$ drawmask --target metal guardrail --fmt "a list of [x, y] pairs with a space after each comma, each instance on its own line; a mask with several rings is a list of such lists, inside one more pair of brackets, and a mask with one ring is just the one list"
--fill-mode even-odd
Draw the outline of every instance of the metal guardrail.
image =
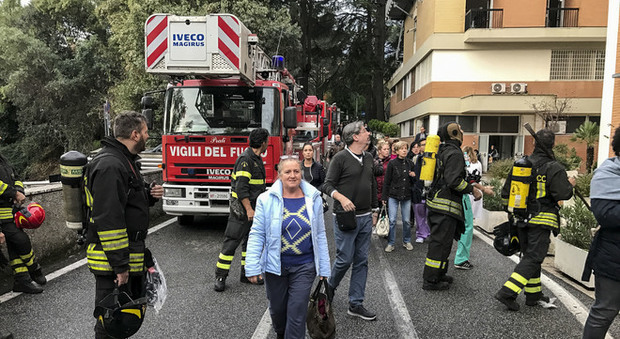
[[488, 9], [480, 8], [478, 9], [471, 9], [466, 12], [465, 21], [465, 31], [472, 28], [503, 28], [503, 9]]
[[579, 8], [547, 8], [546, 19], [546, 27], [578, 27], [578, 22]]
[[161, 153], [144, 153], [140, 154], [141, 159], [139, 161], [141, 164], [141, 171], [161, 168], [160, 167], [162, 163], [162, 157]]
[[[162, 157], [161, 153], [140, 153], [141, 158], [139, 162], [141, 163], [141, 172], [150, 170], [159, 169], [162, 163]], [[30, 187], [47, 185], [60, 182], [60, 175], [50, 175], [51, 180], [29, 181], [23, 181], [23, 183], [26, 187]]]

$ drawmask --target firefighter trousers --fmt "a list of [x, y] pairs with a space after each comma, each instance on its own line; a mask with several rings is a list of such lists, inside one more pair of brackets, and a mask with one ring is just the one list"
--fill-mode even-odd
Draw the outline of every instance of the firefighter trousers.
[[249, 233], [252, 223], [247, 220], [240, 220], [231, 214], [229, 217], [225, 233], [225, 239], [222, 245], [222, 247], [216, 266], [216, 276], [221, 277], [227, 277], [233, 260], [236, 249], [241, 244], [242, 249], [241, 258], [242, 271], [241, 272], [242, 276], [244, 276], [244, 272], [246, 252]]
[[503, 296], [515, 299], [521, 291], [524, 291], [527, 301], [537, 301], [542, 295], [541, 282], [540, 278], [541, 274], [541, 265], [548, 251], [550, 240], [550, 230], [541, 227], [529, 226], [518, 228], [518, 233], [522, 254], [521, 261], [518, 263], [513, 272], [500, 291]]
[[1, 228], [5, 236], [9, 257], [11, 267], [16, 277], [23, 276], [27, 276], [29, 271], [33, 271], [39, 267], [36, 261], [29, 236], [21, 229], [16, 227], [15, 222], [6, 220], [2, 222]]
[[455, 233], [457, 226], [458, 220], [450, 216], [444, 214], [440, 214], [429, 210], [428, 215], [428, 220], [431, 232], [423, 275], [424, 280], [432, 283], [436, 283], [440, 281], [442, 276], [446, 275], [448, 267], [448, 258], [450, 254]]

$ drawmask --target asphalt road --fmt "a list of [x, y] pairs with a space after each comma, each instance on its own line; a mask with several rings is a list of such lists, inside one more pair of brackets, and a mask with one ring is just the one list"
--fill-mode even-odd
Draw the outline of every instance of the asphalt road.
[[[427, 244], [414, 244], [414, 251], [408, 251], [402, 247], [402, 238], [398, 230], [395, 252], [384, 253], [386, 241], [373, 236], [369, 259], [369, 272], [365, 306], [377, 312], [377, 321], [367, 322], [347, 315], [348, 274], [336, 293], [334, 304], [338, 338], [580, 338], [583, 327], [581, 322], [587, 314], [574, 314], [578, 308], [555, 301], [559, 308], [551, 310], [525, 306], [523, 295], [518, 300], [522, 307], [520, 312], [510, 312], [491, 297], [510, 275], [515, 264], [510, 259], [499, 254], [480, 237], [474, 237], [471, 259], [476, 268], [467, 271], [448, 269], [456, 280], [449, 291], [422, 291], [422, 273]], [[214, 269], [223, 236], [226, 220], [222, 218], [198, 218], [193, 226], [180, 226], [175, 222], [152, 233], [146, 241], [161, 265], [168, 283], [168, 299], [159, 314], [149, 308], [143, 327], [133, 338], [275, 338], [266, 315], [267, 303], [263, 287], [239, 283], [240, 258], [235, 258], [225, 293], [213, 292]], [[7, 293], [0, 296], [0, 328], [12, 331], [16, 338], [93, 338], [94, 277], [83, 265], [51, 280], [41, 295], [30, 295]], [[544, 272], [561, 291], [581, 303], [587, 312], [592, 302], [591, 298], [548, 272]], [[51, 273], [60, 267], [80, 260], [83, 255], [60, 258], [57, 263], [44, 268], [45, 273]], [[333, 258], [332, 215], [326, 215], [329, 243]], [[612, 326], [611, 335], [620, 339], [620, 326], [618, 321]], [[545, 293], [553, 295], [546, 286], [542, 286]]]

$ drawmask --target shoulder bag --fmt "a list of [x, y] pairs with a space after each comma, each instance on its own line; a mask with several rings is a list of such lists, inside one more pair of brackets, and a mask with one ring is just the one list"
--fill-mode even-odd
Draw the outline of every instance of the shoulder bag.
[[384, 204], [380, 211], [379, 215], [379, 219], [376, 226], [376, 232], [378, 236], [384, 237], [388, 235], [390, 226], [389, 223], [389, 219], [387, 216], [386, 208]]

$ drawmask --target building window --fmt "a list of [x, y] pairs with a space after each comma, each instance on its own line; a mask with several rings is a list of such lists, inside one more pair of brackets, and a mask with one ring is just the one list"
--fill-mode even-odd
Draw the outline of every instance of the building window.
[[439, 116], [439, 126], [449, 122], [457, 122], [461, 127], [464, 132], [469, 133], [475, 133], [477, 129], [477, 116], [465, 116], [447, 115]]
[[566, 126], [566, 133], [574, 133], [578, 127], [586, 121], [586, 117], [582, 116], [577, 117], [573, 117], [571, 116], [565, 121], [567, 121]]
[[472, 133], [476, 132], [477, 122], [477, 116], [458, 116], [458, 122], [464, 132], [471, 133]]
[[597, 123], [597, 125], [600, 124], [600, 117], [598, 116], [571, 116], [566, 119], [566, 133], [575, 133], [577, 128], [581, 126], [586, 120], [589, 121]]
[[402, 100], [402, 96], [403, 88], [402, 81], [396, 85], [396, 96], [397, 102], [398, 102]]
[[439, 126], [441, 126], [449, 122], [453, 122], [457, 121], [456, 116], [454, 115], [440, 115], [439, 118]]
[[410, 136], [414, 136], [415, 134], [415, 124], [413, 119], [411, 120], [409, 120], [409, 134]]
[[403, 100], [408, 97], [411, 93], [411, 77], [412, 75], [410, 71], [403, 79], [402, 82], [403, 83], [402, 100]]
[[480, 133], [518, 133], [520, 124], [519, 123], [519, 116], [480, 116]]
[[550, 80], [602, 80], [603, 76], [605, 59], [605, 50], [553, 50], [551, 56]]
[[415, 79], [415, 85], [414, 92], [418, 90], [427, 84], [431, 82], [431, 58], [428, 56], [416, 66], [414, 71]]

